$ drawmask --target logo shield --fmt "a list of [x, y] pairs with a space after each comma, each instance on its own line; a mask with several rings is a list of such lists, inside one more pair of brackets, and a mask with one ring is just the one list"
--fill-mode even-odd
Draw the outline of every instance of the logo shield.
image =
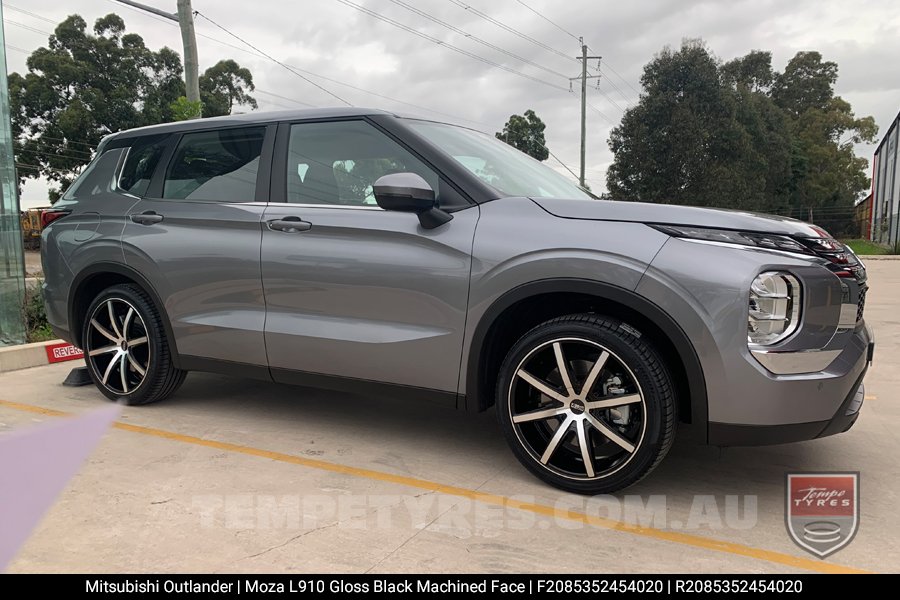
[[788, 473], [786, 484], [786, 510], [785, 517], [788, 533], [798, 546], [823, 559], [849, 544], [857, 532], [859, 524], [859, 472], [854, 472], [840, 473]]

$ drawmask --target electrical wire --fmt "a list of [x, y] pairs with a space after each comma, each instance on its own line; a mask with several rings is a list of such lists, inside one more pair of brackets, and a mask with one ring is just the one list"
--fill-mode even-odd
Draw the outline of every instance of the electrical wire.
[[526, 79], [563, 91], [568, 92], [568, 88], [555, 84], [512, 68], [456, 46], [413, 28], [349, 0], [335, 0], [338, 2], [381, 21], [453, 51], [483, 63]]
[[202, 13], [198, 11], [194, 11], [194, 16], [200, 16], [213, 25], [270, 60], [280, 65], [290, 72], [294, 74], [315, 87], [347, 105], [351, 107], [351, 103], [340, 96], [321, 85], [313, 81], [301, 73], [291, 67], [268, 54], [256, 46], [227, 29]]
[[514, 53], [463, 30], [401, 0], [389, 0], [389, 1], [447, 29], [463, 36], [493, 50], [497, 51], [529, 65], [533, 66], [544, 71], [568, 80], [568, 75], [547, 67]]
[[521, 0], [517, 0], [518, 3], [550, 24], [567, 35], [571, 37], [580, 43], [582, 43], [582, 38], [574, 34], [567, 30], [557, 23], [541, 13], [527, 4]]
[[459, 0], [448, 0], [457, 6], [489, 22], [502, 29], [547, 51], [567, 59], [577, 62], [577, 58], [555, 48], [532, 37], [465, 3]]

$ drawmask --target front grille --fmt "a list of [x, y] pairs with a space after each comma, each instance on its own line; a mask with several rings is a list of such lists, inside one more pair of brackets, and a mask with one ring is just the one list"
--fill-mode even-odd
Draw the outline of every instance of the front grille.
[[860, 290], [857, 305], [857, 312], [856, 319], [858, 323], [863, 319], [867, 288], [863, 287]]

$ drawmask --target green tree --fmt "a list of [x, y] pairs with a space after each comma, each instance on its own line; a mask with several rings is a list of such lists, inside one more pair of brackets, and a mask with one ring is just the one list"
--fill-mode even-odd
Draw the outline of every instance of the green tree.
[[501, 132], [494, 133], [497, 138], [540, 161], [546, 160], [549, 156], [549, 151], [546, 145], [544, 132], [546, 126], [533, 110], [529, 109], [525, 111], [524, 115], [511, 115]]
[[645, 66], [642, 82], [645, 92], [637, 105], [626, 111], [621, 124], [611, 132], [609, 144], [615, 158], [606, 176], [611, 197], [617, 199], [708, 206], [729, 205], [732, 199], [744, 199], [756, 205], [763, 196], [765, 164], [760, 156], [765, 150], [757, 147], [758, 140], [748, 133], [740, 121], [756, 119], [754, 103], [742, 101], [730, 87], [723, 85], [717, 60], [699, 40], [688, 40], [676, 51], [666, 48]]
[[823, 60], [819, 52], [799, 52], [788, 64], [784, 72], [776, 76], [771, 96], [787, 117], [788, 127], [792, 140], [790, 205], [795, 209], [796, 216], [809, 217], [835, 234], [845, 234], [852, 223], [852, 207], [856, 199], [869, 189], [868, 159], [854, 155], [854, 144], [875, 142], [878, 129], [872, 116], [856, 118], [849, 103], [833, 93], [839, 69], [835, 63]]
[[[676, 51], [666, 48], [645, 66], [642, 82], [644, 89], [640, 102], [626, 112], [620, 125], [612, 131], [609, 144], [615, 159], [606, 176], [611, 198], [772, 211], [806, 217], [811, 210], [816, 221], [835, 229], [851, 221], [849, 207], [868, 186], [867, 160], [854, 155], [853, 144], [874, 141], [877, 130], [872, 117], [856, 118], [847, 102], [833, 94], [838, 65], [823, 60], [819, 52], [798, 52], [781, 74], [773, 71], [770, 53], [758, 50], [724, 63], [715, 58], [700, 40], [688, 40]], [[828, 223], [827, 215], [836, 215], [843, 210], [840, 223]]]
[[227, 59], [219, 62], [206, 70], [199, 78], [200, 91], [204, 117], [221, 116], [230, 114], [234, 106], [245, 105], [254, 109], [258, 108], [257, 101], [247, 93], [255, 89], [251, 72], [233, 60]]
[[[178, 97], [185, 95], [181, 59], [175, 51], [165, 47], [157, 51], [149, 50], [140, 35], [126, 32], [125, 22], [117, 14], [109, 14], [96, 20], [91, 30], [81, 16], [71, 15], [56, 27], [46, 46], [37, 49], [26, 59], [27, 73], [9, 75], [10, 106], [15, 153], [20, 184], [30, 178], [44, 177], [54, 184], [50, 191], [50, 200], [54, 202], [91, 157], [93, 149], [105, 135], [125, 129], [175, 120]], [[220, 83], [209, 86], [213, 98], [221, 97]], [[249, 96], [234, 96], [240, 103]], [[242, 68], [232, 69], [243, 78]], [[252, 82], [248, 71], [245, 77]]]

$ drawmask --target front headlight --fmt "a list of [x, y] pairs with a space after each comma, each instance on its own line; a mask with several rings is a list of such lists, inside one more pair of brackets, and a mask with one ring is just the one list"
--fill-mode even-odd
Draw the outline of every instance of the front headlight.
[[711, 242], [771, 250], [775, 250], [808, 255], [813, 254], [808, 248], [794, 239], [785, 235], [712, 228], [670, 225], [649, 224], [654, 228], [671, 236], [691, 240], [706, 242]]
[[757, 276], [752, 283], [749, 295], [748, 328], [748, 343], [752, 345], [769, 345], [774, 344], [790, 336], [798, 328], [801, 302], [801, 287], [797, 278], [787, 272], [764, 272]]

